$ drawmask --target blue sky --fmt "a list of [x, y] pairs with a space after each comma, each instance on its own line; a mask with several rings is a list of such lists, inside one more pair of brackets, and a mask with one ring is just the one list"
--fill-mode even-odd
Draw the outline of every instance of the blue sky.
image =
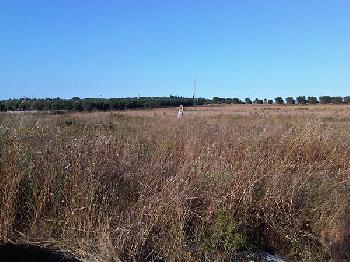
[[203, 97], [252, 97], [267, 98], [303, 95], [350, 95], [350, 0], [319, 1], [313, 0], [249, 0], [235, 1], [181, 0], [177, 1], [149, 0], [84, 1], [80, 0], [0, 0], [0, 99], [19, 97], [101, 97], [167, 96], [171, 95], [192, 96], [193, 88], [193, 77], [198, 79], [197, 95]]

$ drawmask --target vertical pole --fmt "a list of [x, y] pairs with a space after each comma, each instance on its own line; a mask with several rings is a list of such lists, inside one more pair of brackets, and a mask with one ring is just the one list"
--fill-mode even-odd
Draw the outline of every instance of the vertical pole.
[[196, 94], [196, 78], [194, 78], [194, 86], [193, 99], [195, 98]]
[[195, 106], [195, 100], [196, 86], [196, 78], [194, 78], [194, 83], [193, 81], [194, 86], [193, 93], [193, 98], [192, 96], [193, 100], [193, 106]]

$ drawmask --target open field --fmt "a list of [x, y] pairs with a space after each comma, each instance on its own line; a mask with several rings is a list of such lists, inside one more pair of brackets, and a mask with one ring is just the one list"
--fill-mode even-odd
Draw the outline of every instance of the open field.
[[272, 105], [225, 105], [187, 108], [183, 119], [176, 119], [177, 108], [114, 112], [79, 113], [52, 115], [44, 113], [0, 113], [0, 242], [31, 243], [69, 250], [77, 256], [88, 261], [162, 261], [197, 261], [205, 259], [229, 260], [236, 258], [245, 250], [252, 252], [258, 249], [273, 251], [291, 261], [350, 261], [350, 105], [282, 106]]
[[[223, 104], [221, 105], [206, 105], [186, 108], [186, 115], [201, 116], [213, 116], [222, 114], [225, 115], [240, 115], [244, 116], [265, 115], [285, 115], [306, 116], [333, 117], [337, 118], [342, 117], [350, 117], [350, 105], [285, 105], [253, 105], [231, 105]], [[155, 108], [157, 109], [141, 110], [132, 110], [122, 111], [122, 114], [134, 116], [170, 116], [176, 114], [176, 109], [172, 108]]]

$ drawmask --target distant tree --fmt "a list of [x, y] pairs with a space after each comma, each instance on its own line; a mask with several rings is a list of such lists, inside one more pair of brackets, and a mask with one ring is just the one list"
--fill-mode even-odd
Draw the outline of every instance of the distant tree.
[[349, 104], [350, 104], [350, 96], [347, 96], [343, 98], [344, 103]]
[[53, 100], [49, 98], [45, 98], [43, 101], [43, 110], [46, 111], [51, 110], [51, 105], [53, 101]]
[[329, 104], [333, 101], [332, 100], [330, 96], [320, 96], [319, 99], [320, 103], [323, 104]]
[[225, 98], [215, 97], [213, 97], [213, 103], [221, 103], [225, 102]]
[[307, 100], [308, 103], [311, 104], [317, 104], [318, 102], [317, 98], [315, 97], [309, 96]]
[[37, 101], [33, 101], [31, 105], [31, 108], [29, 109], [33, 110], [42, 111], [44, 106], [43, 101], [41, 100], [35, 100]]
[[240, 104], [243, 102], [238, 98], [232, 98], [232, 103], [235, 104]]
[[77, 111], [82, 111], [83, 109], [81, 101], [73, 101], [72, 106], [72, 110]]
[[83, 109], [83, 111], [92, 111], [95, 107], [95, 106], [92, 99], [86, 98], [87, 99], [83, 99], [81, 105]]
[[64, 110], [70, 111], [73, 110], [73, 106], [74, 100], [64, 100], [63, 103]]
[[21, 103], [20, 101], [18, 109], [21, 111], [25, 111], [30, 109], [30, 108], [29, 104], [27, 100], [22, 100], [21, 98]]
[[257, 98], [254, 100], [254, 104], [263, 104], [263, 100]]
[[[53, 98], [37, 99], [22, 98], [18, 99], [12, 99], [0, 101], [0, 111], [6, 111], [31, 110], [41, 110], [46, 111], [53, 110], [82, 111], [96, 111], [119, 110], [139, 108], [175, 107], [181, 104], [185, 106], [193, 106], [194, 102], [194, 98], [187, 98], [180, 96], [171, 96], [169, 97], [142, 97], [120, 98], [111, 98], [107, 99], [103, 98], [87, 98], [81, 99], [77, 97], [70, 99]], [[238, 98], [226, 98], [214, 97], [213, 99], [199, 98], [195, 98], [195, 104], [200, 105], [211, 103], [215, 103], [220, 104], [224, 103], [231, 104], [242, 104], [243, 102]], [[350, 96], [344, 97], [334, 97], [324, 96], [320, 98], [323, 103], [332, 103], [336, 104], [343, 103], [350, 103]], [[273, 100], [261, 99], [257, 98], [253, 101], [249, 98], [245, 98], [245, 103], [248, 104], [254, 103], [255, 104], [273, 104]], [[308, 97], [308, 103], [313, 104], [319, 103], [316, 97]], [[296, 99], [299, 104], [305, 103], [306, 101], [304, 96], [300, 96]], [[274, 101], [278, 104], [283, 104], [284, 100], [280, 97], [276, 97]], [[295, 103], [295, 101], [292, 97], [288, 97], [285, 101], [289, 104]]]
[[223, 102], [227, 104], [232, 104], [233, 100], [232, 98], [224, 98], [224, 101]]
[[305, 96], [298, 96], [296, 99], [297, 103], [300, 104], [306, 104], [307, 101], [306, 100]]
[[280, 97], [276, 97], [275, 100], [276, 104], [283, 104], [284, 102], [284, 100]]
[[64, 106], [62, 102], [63, 101], [58, 100], [60, 99], [56, 100], [55, 98], [55, 102], [54, 100], [51, 104], [51, 110], [64, 110]]
[[336, 104], [342, 104], [343, 102], [343, 101], [342, 97], [331, 97], [331, 103]]
[[286, 103], [289, 104], [295, 104], [295, 101], [293, 97], [287, 97], [286, 99]]

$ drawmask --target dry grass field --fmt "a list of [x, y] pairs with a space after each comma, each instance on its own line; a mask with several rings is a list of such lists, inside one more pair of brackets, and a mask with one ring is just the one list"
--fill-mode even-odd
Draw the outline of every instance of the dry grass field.
[[172, 261], [232, 260], [242, 251], [253, 252], [258, 249], [273, 251], [291, 261], [350, 261], [350, 106], [321, 105], [311, 106], [226, 105], [186, 108], [184, 118], [177, 120], [175, 108], [116, 112], [76, 113], [61, 115], [53, 115], [42, 113], [0, 114], [0, 242], [29, 243], [68, 250], [82, 259], [89, 261]]

